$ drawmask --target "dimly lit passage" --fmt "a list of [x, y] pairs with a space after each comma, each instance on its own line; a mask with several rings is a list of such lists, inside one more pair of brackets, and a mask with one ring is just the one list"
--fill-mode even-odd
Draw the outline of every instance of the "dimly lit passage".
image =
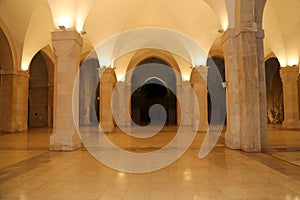
[[[176, 125], [176, 97], [170, 88], [174, 88], [173, 91], [176, 91], [176, 78], [174, 73], [167, 63], [159, 59], [155, 58], [149, 58], [139, 64], [137, 68], [133, 72], [132, 78], [131, 80], [132, 84], [131, 109], [131, 113], [132, 119], [136, 124], [141, 125], [146, 125], [150, 123], [149, 110], [154, 104], [159, 104], [163, 106], [167, 114], [167, 118], [166, 125]], [[162, 120], [161, 114], [163, 113], [157, 112], [154, 115], [153, 119], [158, 121], [157, 123]], [[162, 70], [167, 71], [169, 73], [161, 73], [161, 66], [169, 67]], [[142, 85], [142, 86], [133, 91], [138, 85]]]

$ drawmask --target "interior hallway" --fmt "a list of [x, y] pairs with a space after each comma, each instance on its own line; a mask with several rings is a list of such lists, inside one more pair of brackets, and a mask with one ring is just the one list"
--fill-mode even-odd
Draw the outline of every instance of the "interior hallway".
[[[131, 174], [118, 172], [103, 165], [95, 159], [83, 148], [73, 152], [49, 152], [49, 138], [52, 129], [31, 129], [28, 133], [6, 134], [0, 135], [0, 199], [20, 199], [24, 200], [31, 199], [116, 199], [176, 199], [180, 200], [187, 199], [277, 199], [296, 200], [300, 199], [300, 131], [282, 129], [278, 126], [269, 126], [269, 152], [263, 153], [245, 153], [241, 151], [234, 151], [224, 146], [223, 134], [214, 149], [208, 156], [201, 160], [197, 156], [205, 133], [198, 133], [191, 147], [181, 158], [166, 168], [154, 172], [143, 174]], [[141, 150], [153, 147], [153, 142], [139, 143], [139, 149], [135, 148], [137, 143], [128, 142], [118, 129], [111, 136], [118, 138], [118, 142], [122, 137], [123, 145], [127, 143], [127, 149]], [[177, 127], [166, 127], [158, 140], [163, 143], [168, 141], [175, 133]]]

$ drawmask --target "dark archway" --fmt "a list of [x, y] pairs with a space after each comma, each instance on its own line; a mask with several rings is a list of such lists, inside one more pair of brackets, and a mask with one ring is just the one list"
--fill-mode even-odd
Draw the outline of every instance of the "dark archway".
[[[209, 92], [207, 95], [208, 101], [208, 120], [209, 124], [211, 122], [212, 110], [212, 106], [214, 106], [215, 115], [216, 123], [222, 123], [224, 122], [222, 117], [226, 112], [226, 94], [222, 91], [224, 91], [223, 87], [222, 82], [225, 82], [225, 65], [224, 58], [214, 56], [209, 58], [208, 57], [207, 63], [208, 69], [208, 73], [207, 82], [208, 86], [215, 96], [215, 100], [216, 104], [212, 105], [210, 94]], [[226, 117], [225, 119], [225, 124], [226, 122]], [[220, 81], [220, 77], [221, 75], [221, 79]]]
[[[166, 125], [177, 125], [176, 99], [176, 95], [172, 91], [176, 91], [176, 77], [174, 72], [170, 66], [165, 62], [157, 58], [153, 57], [141, 62], [138, 66], [133, 72], [131, 82], [131, 87], [132, 91], [135, 90], [132, 94], [131, 99], [131, 115], [132, 119], [136, 124], [144, 126], [150, 124], [149, 110], [151, 106], [155, 104], [159, 104], [163, 106], [167, 114]], [[159, 113], [155, 113], [155, 119], [160, 120], [161, 114]], [[159, 67], [160, 65], [168, 66], [167, 69], [162, 71]], [[142, 86], [137, 88], [137, 85], [142, 85]], [[173, 88], [172, 90], [168, 88]]]
[[267, 114], [268, 124], [280, 124], [283, 122], [284, 118], [283, 94], [283, 88], [281, 79], [280, 74], [280, 64], [278, 60], [278, 59], [273, 57], [273, 58], [268, 59], [265, 63], [266, 85], [267, 107]]
[[31, 62], [30, 67], [29, 91], [28, 112], [28, 127], [31, 128], [44, 127], [48, 127], [48, 75], [46, 62], [39, 51], [34, 57]]

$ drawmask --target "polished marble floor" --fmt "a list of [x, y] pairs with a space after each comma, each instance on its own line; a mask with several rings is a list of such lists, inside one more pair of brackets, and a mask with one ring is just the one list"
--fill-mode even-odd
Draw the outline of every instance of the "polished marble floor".
[[[193, 143], [184, 155], [170, 165], [160, 170], [148, 173], [138, 174], [126, 173], [114, 170], [97, 161], [84, 147], [74, 152], [48, 152], [51, 129], [32, 129], [28, 133], [6, 134], [0, 134], [0, 199], [41, 200], [47, 199], [51, 200], [66, 199], [97, 199], [101, 200], [116, 199], [142, 200], [147, 199], [159, 200], [176, 199], [180, 200], [217, 199], [273, 199], [300, 200], [300, 131], [282, 129], [278, 126], [269, 126], [269, 151], [265, 153], [247, 153], [231, 150], [224, 146], [224, 132], [212, 152], [202, 159], [197, 158], [205, 133], [198, 133]], [[156, 150], [159, 146], [168, 143], [176, 131], [176, 127], [167, 127], [158, 137], [149, 141], [135, 140], [130, 140], [118, 130], [114, 133], [109, 134], [110, 139], [120, 146], [133, 151]]]

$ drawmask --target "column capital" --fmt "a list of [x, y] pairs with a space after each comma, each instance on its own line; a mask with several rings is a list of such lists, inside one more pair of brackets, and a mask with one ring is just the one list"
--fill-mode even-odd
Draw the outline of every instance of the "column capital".
[[236, 29], [234, 28], [230, 28], [226, 30], [221, 37], [221, 42], [222, 44], [226, 42], [227, 40], [231, 38], [235, 38], [237, 36]]
[[[61, 55], [57, 57], [59, 58], [61, 59], [67, 56], [62, 54], [69, 54], [73, 52], [76, 54], [80, 54], [82, 49], [83, 43], [83, 39], [79, 33], [75, 31], [54, 31], [50, 34], [52, 34], [52, 45], [54, 49], [54, 53], [56, 54], [56, 57], [58, 53], [59, 54]], [[69, 51], [72, 50], [71, 52]]]
[[100, 81], [111, 82], [117, 82], [117, 81], [114, 69], [112, 68], [97, 68]]
[[264, 29], [261, 29], [257, 28], [257, 24], [255, 23], [244, 23], [238, 28], [230, 28], [225, 31], [221, 37], [221, 42], [222, 44], [228, 40], [230, 38], [236, 38], [239, 34], [247, 32], [252, 32], [256, 33], [256, 37], [260, 39], [264, 39], [265, 37], [265, 33]]
[[238, 25], [237, 29], [236, 30], [239, 35], [239, 33], [248, 32], [257, 32], [258, 28], [257, 23], [252, 21], [253, 22], [243, 22], [239, 24]]
[[64, 40], [62, 41], [69, 40], [74, 40], [78, 42], [78, 43], [82, 45], [83, 41], [83, 39], [80, 34], [76, 31], [66, 30], [68, 31], [55, 31], [51, 32], [52, 37], [52, 41], [59, 41]]
[[297, 66], [285, 66], [287, 67], [282, 67], [280, 70], [280, 75], [283, 81], [287, 81], [292, 79], [297, 80], [297, 79], [299, 75], [299, 67]]

